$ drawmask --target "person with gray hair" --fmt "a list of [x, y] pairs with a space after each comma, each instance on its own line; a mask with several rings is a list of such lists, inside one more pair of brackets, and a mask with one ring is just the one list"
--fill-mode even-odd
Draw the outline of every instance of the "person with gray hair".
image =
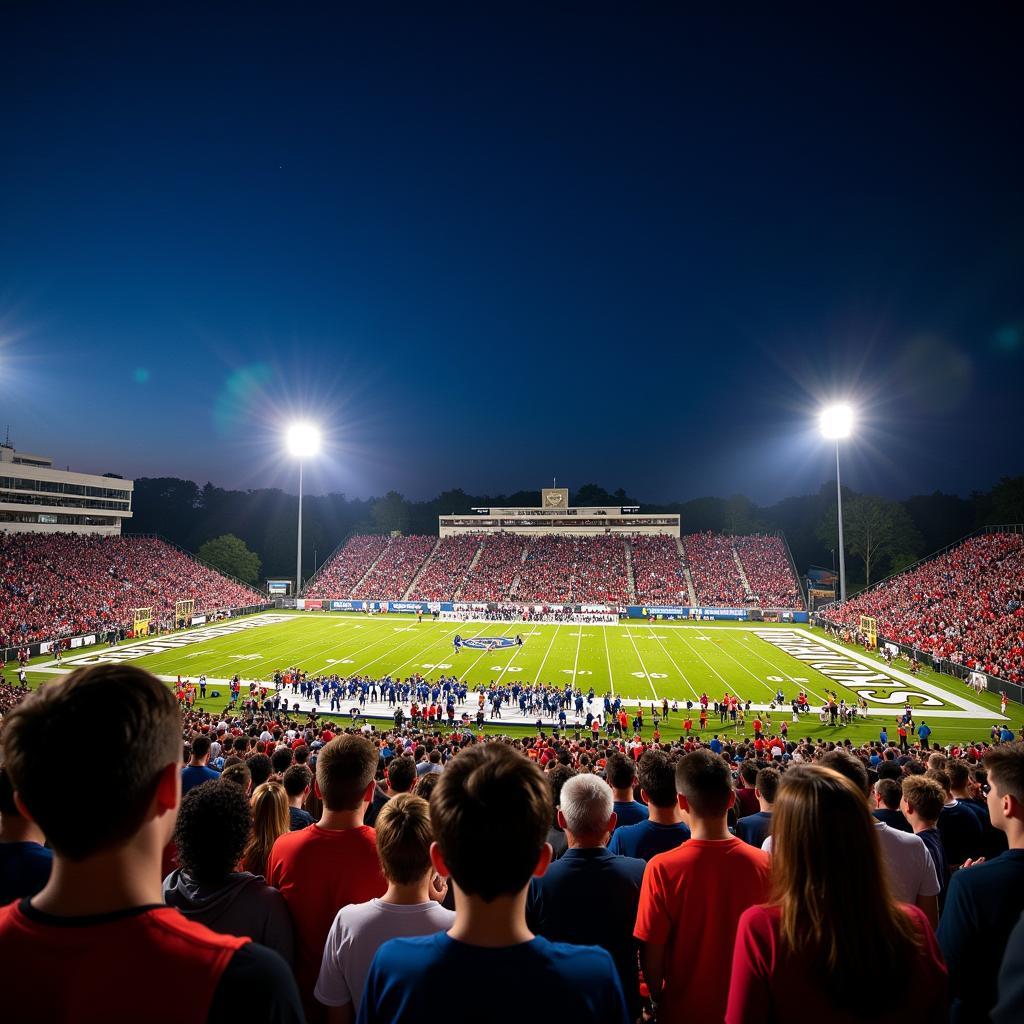
[[611, 854], [605, 847], [617, 824], [612, 792], [607, 783], [595, 774], [580, 773], [565, 782], [561, 789], [557, 817], [569, 847], [542, 877], [532, 879], [527, 902], [527, 923], [533, 932], [552, 941], [601, 946], [611, 954], [619, 973], [631, 1019], [637, 1019], [641, 1009], [637, 964], [638, 945], [633, 935], [645, 860]]

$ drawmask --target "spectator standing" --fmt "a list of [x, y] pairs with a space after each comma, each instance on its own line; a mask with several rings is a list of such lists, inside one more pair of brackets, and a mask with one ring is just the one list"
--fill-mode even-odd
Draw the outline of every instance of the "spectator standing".
[[921, 775], [914, 775], [904, 780], [902, 788], [902, 809], [914, 832], [926, 845], [938, 872], [940, 884], [940, 892], [938, 897], [939, 909], [943, 907], [950, 878], [948, 862], [941, 835], [936, 827], [945, 799], [940, 785], [934, 780]]
[[735, 799], [729, 766], [722, 758], [706, 750], [696, 750], [681, 758], [675, 771], [679, 806], [688, 817], [692, 838], [677, 849], [652, 858], [645, 871], [634, 935], [641, 943], [641, 965], [661, 1024], [689, 1021], [718, 1022], [724, 1018], [736, 926], [743, 911], [768, 897], [770, 857], [728, 833], [727, 817]]
[[[436, 1014], [438, 993], [451, 991], [469, 978], [483, 979], [494, 998], [488, 999], [485, 1013], [488, 1024], [521, 1024], [524, 1011], [522, 1001], [506, 997], [526, 984], [536, 1007], [555, 1008], [568, 1019], [597, 1024], [626, 1024], [627, 1016], [621, 986], [612, 959], [606, 951], [593, 946], [570, 946], [551, 942], [528, 931], [525, 904], [530, 877], [543, 875], [551, 858], [545, 839], [552, 817], [551, 789], [538, 767], [513, 749], [496, 743], [467, 747], [449, 762], [431, 796], [430, 815], [435, 838], [430, 857], [437, 873], [451, 878], [456, 894], [456, 920], [449, 932], [427, 937], [391, 940], [380, 947], [367, 978], [358, 1015], [359, 1024], [421, 1024]], [[474, 1000], [456, 1013], [445, 1013], [448, 1020], [478, 1020], [483, 1014]]]
[[[54, 852], [53, 870], [46, 886], [37, 895], [0, 909], [0, 963], [19, 966], [4, 973], [3, 1000], [5, 1020], [72, 1021], [107, 1015], [113, 998], [125, 1006], [146, 1006], [146, 1020], [158, 1024], [239, 1018], [292, 1024], [303, 1019], [294, 983], [282, 957], [246, 938], [219, 934], [163, 905], [160, 878], [161, 855], [171, 838], [180, 795], [181, 714], [170, 690], [150, 674], [130, 665], [101, 665], [80, 670], [41, 688], [4, 718], [5, 762], [20, 810], [42, 828]], [[92, 773], [69, 771], [63, 752], [77, 750], [83, 735], [129, 737], [130, 743], [109, 745], [102, 763], [103, 786]], [[154, 996], [152, 985], [155, 977], [174, 979]]]
[[[788, 1020], [797, 1006], [802, 1016], [850, 1024], [868, 1020], [897, 1024], [915, 1016], [927, 1020], [944, 1020], [948, 1001], [946, 972], [927, 918], [918, 908], [896, 903], [887, 888], [876, 826], [861, 790], [836, 771], [816, 766], [801, 766], [785, 773], [774, 813], [771, 903], [746, 909], [739, 922], [728, 992], [727, 1024], [756, 1024]], [[867, 974], [874, 980], [870, 986], [862, 982]]]
[[373, 826], [380, 811], [389, 799], [400, 794], [411, 792], [416, 784], [417, 778], [415, 762], [412, 757], [403, 756], [392, 757], [385, 771], [385, 789], [377, 787], [365, 817], [367, 826]]
[[939, 817], [937, 826], [942, 838], [951, 869], [959, 867], [967, 861], [978, 857], [982, 854], [984, 831], [979, 815], [952, 796], [950, 779], [945, 770], [933, 768], [928, 770], [928, 776], [934, 779], [941, 787], [944, 793], [945, 801]]
[[362, 736], [342, 735], [321, 747], [316, 762], [315, 791], [325, 807], [320, 821], [304, 829], [286, 833], [276, 840], [270, 856], [268, 881], [281, 891], [289, 907], [296, 934], [295, 974], [309, 1024], [326, 1019], [326, 1009], [313, 998], [328, 933], [338, 910], [352, 903], [363, 903], [385, 893], [387, 887], [377, 855], [374, 830], [363, 824], [363, 817], [374, 790], [374, 777], [378, 760], [378, 750]]
[[642, 796], [648, 805], [649, 817], [635, 824], [617, 827], [608, 846], [611, 853], [648, 861], [654, 856], [675, 848], [690, 838], [690, 828], [683, 820], [677, 801], [674, 769], [667, 755], [662, 751], [648, 751], [642, 755], [638, 764], [638, 772]]
[[186, 795], [190, 789], [205, 782], [214, 780], [218, 778], [218, 773], [208, 766], [211, 749], [211, 741], [207, 735], [200, 734], [192, 737], [191, 743], [190, 758], [187, 765], [181, 769], [182, 785], [182, 796]]
[[270, 853], [277, 839], [289, 830], [288, 800], [284, 788], [279, 782], [273, 781], [258, 786], [252, 794], [251, 801], [253, 827], [251, 835], [243, 854], [242, 863], [243, 870], [259, 876], [266, 876]]
[[964, 1024], [986, 1020], [996, 1001], [999, 960], [991, 954], [1006, 947], [1010, 934], [1024, 909], [1024, 744], [1000, 744], [987, 752], [984, 761], [989, 780], [988, 807], [992, 825], [1006, 833], [1009, 849], [990, 861], [967, 866], [952, 876], [937, 937], [949, 969], [952, 1002], [950, 1019], [953, 1024]]
[[45, 846], [45, 837], [36, 823], [22, 815], [15, 804], [13, 787], [6, 769], [0, 765], [0, 906], [22, 898], [35, 895], [46, 885], [50, 875], [52, 863], [52, 851]]
[[642, 803], [634, 799], [635, 763], [624, 755], [617, 752], [610, 755], [606, 762], [605, 777], [613, 793], [614, 809], [619, 825], [632, 825], [648, 817], [648, 808]]
[[207, 782], [191, 790], [182, 801], [173, 835], [179, 866], [163, 882], [163, 901], [186, 917], [222, 934], [248, 937], [277, 952], [291, 965], [294, 953], [293, 929], [287, 906], [280, 893], [265, 883], [264, 878], [247, 871], [235, 871], [247, 845], [252, 826], [252, 814], [247, 796], [238, 786]]
[[410, 794], [399, 794], [386, 804], [378, 818], [376, 829], [377, 848], [388, 887], [382, 898], [341, 908], [328, 935], [315, 992], [318, 1001], [331, 1008], [331, 1024], [347, 1024], [353, 1020], [360, 1004], [364, 983], [375, 953], [382, 943], [392, 938], [428, 935], [447, 930], [454, 922], [455, 914], [439, 905], [447, 891], [447, 882], [435, 873], [430, 860], [431, 832], [428, 806], [425, 800]]
[[541, 876], [532, 880], [527, 901], [527, 924], [532, 932], [554, 942], [601, 946], [612, 956], [621, 982], [631, 1020], [636, 1020], [641, 1011], [637, 964], [637, 945], [633, 932], [645, 863], [639, 859], [615, 855], [604, 847], [616, 825], [610, 788], [594, 774], [580, 774], [568, 780], [562, 787], [558, 819], [568, 841], [568, 851]]
[[312, 783], [312, 774], [309, 768], [303, 764], [293, 764], [285, 770], [282, 780], [288, 800], [289, 831], [297, 831], [314, 823], [313, 816], [302, 807], [310, 794]]
[[760, 849], [771, 830], [772, 822], [772, 808], [781, 777], [777, 769], [767, 767], [757, 772], [755, 792], [759, 806], [758, 812], [738, 819], [736, 826], [736, 835], [750, 845]]
[[902, 790], [900, 784], [891, 778], [881, 778], [874, 784], [873, 793], [875, 808], [872, 813], [877, 820], [883, 822], [891, 828], [908, 833], [915, 832], [899, 806], [902, 796]]

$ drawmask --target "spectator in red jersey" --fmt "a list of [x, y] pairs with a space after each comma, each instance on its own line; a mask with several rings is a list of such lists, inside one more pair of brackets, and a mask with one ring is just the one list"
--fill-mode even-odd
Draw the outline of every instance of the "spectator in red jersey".
[[661, 1024], [694, 1021], [718, 1023], [724, 1019], [736, 926], [743, 911], [767, 898], [771, 858], [728, 833], [727, 818], [735, 798], [728, 762], [707, 750], [698, 750], [681, 757], [675, 770], [679, 805], [688, 818], [692, 837], [676, 849], [653, 857], [645, 872], [635, 930], [641, 945], [641, 965]]
[[401, 600], [436, 543], [436, 538], [418, 535], [389, 538], [387, 546], [363, 579], [352, 591], [352, 597], [397, 600]]
[[387, 536], [355, 536], [329, 558], [304, 589], [304, 596], [311, 598], [351, 598], [354, 589], [382, 554], [389, 540]]
[[358, 735], [340, 735], [318, 751], [314, 789], [325, 805], [321, 820], [308, 828], [282, 835], [275, 843], [270, 856], [268, 882], [280, 890], [288, 903], [296, 933], [295, 973], [309, 1022], [326, 1021], [327, 1009], [313, 997], [327, 936], [337, 911], [351, 903], [362, 903], [383, 895], [387, 888], [377, 855], [374, 829], [363, 824], [364, 813], [374, 793], [378, 751], [369, 741]]
[[[171, 839], [180, 798], [181, 714], [169, 689], [151, 675], [131, 665], [99, 666], [81, 670], [39, 689], [4, 719], [4, 751], [19, 810], [43, 829], [55, 855], [49, 883], [36, 895], [0, 909], [0, 963], [18, 968], [4, 971], [3, 1002], [5, 1019], [80, 1022], [109, 1017], [112, 998], [121, 1006], [144, 1007], [147, 1020], [158, 1024], [235, 1019], [298, 1023], [303, 1018], [292, 976], [279, 955], [244, 938], [219, 934], [163, 905], [160, 876], [161, 855]], [[131, 737], [131, 743], [105, 744], [101, 785], [94, 773], [70, 771], [65, 753], [79, 748], [82, 736]], [[167, 979], [154, 994], [154, 978]]]
[[926, 915], [914, 906], [895, 902], [889, 890], [874, 821], [861, 791], [840, 773], [817, 766], [800, 766], [786, 773], [773, 809], [772, 902], [747, 909], [740, 919], [736, 937], [726, 1015], [727, 1024], [752, 1024], [789, 1019], [795, 1006], [808, 1017], [852, 1024], [867, 1020], [898, 1024], [912, 1017], [927, 1020], [945, 1020], [948, 1006], [946, 969]]
[[441, 538], [422, 570], [410, 595], [410, 599], [434, 601], [452, 600], [466, 579], [471, 564], [482, 542], [482, 534], [461, 534]]

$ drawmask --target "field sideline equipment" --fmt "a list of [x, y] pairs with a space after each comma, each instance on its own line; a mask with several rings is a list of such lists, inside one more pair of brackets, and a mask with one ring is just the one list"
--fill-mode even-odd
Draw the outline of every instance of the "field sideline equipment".
[[149, 633], [152, 614], [152, 607], [132, 609], [133, 631], [133, 636], [147, 636]]
[[194, 599], [182, 599], [175, 602], [175, 613], [174, 620], [175, 628], [181, 628], [191, 624], [191, 619], [194, 613], [194, 608], [195, 604]]
[[868, 646], [872, 649], [877, 649], [877, 619], [873, 617], [861, 615], [860, 618], [860, 631], [862, 635], [866, 637]]

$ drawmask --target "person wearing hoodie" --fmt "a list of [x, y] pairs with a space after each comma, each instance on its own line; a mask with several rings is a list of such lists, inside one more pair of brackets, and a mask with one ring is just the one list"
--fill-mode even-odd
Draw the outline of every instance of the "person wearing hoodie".
[[193, 788], [182, 801], [174, 833], [180, 867], [163, 880], [164, 903], [216, 932], [249, 938], [276, 951], [291, 965], [294, 957], [294, 937], [291, 919], [283, 895], [267, 884], [262, 876], [235, 870], [247, 845], [252, 827], [252, 815], [248, 799], [241, 787], [210, 781]]

